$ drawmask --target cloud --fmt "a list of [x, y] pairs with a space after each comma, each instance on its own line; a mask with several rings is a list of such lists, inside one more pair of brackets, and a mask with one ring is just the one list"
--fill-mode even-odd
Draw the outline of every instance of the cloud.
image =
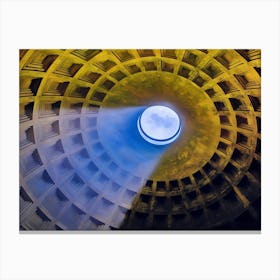
[[157, 113], [152, 113], [150, 117], [152, 122], [156, 125], [155, 126], [167, 128], [173, 127], [171, 126], [176, 125], [176, 119], [170, 116], [166, 115], [161, 115]]

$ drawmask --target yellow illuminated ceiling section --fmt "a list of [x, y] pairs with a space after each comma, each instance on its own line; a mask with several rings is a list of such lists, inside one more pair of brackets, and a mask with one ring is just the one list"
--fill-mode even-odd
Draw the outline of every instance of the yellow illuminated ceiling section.
[[261, 230], [261, 51], [257, 49], [175, 49], [110, 50], [82, 49], [30, 49], [20, 51], [20, 119], [20, 230], [228, 230]]

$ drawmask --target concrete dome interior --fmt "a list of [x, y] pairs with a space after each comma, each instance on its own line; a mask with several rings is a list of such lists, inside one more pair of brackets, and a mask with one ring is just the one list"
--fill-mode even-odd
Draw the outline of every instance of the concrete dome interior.
[[[20, 95], [19, 99], [20, 111], [20, 230], [220, 230], [260, 230], [261, 226], [261, 51], [257, 49], [244, 50], [222, 49], [177, 49], [106, 50], [84, 49], [30, 49], [20, 51]], [[181, 133], [174, 142], [164, 146], [153, 145], [142, 139], [137, 130], [137, 119], [146, 108], [155, 105], [167, 106], [177, 112], [181, 121]]]

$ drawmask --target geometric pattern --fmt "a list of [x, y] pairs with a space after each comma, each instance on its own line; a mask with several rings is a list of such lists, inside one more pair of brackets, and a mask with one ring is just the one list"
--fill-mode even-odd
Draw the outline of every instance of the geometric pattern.
[[[174, 50], [169, 49], [155, 50], [148, 49], [136, 50], [35, 49], [31, 50], [20, 50], [20, 92], [19, 96], [20, 112], [20, 230], [115, 230], [119, 229], [134, 230], [153, 230], [178, 229], [182, 230], [237, 229], [260, 229], [261, 201], [261, 51], [257, 49], [247, 50], [204, 49]], [[149, 173], [134, 172], [121, 163], [102, 137], [102, 117], [107, 108], [115, 109], [133, 106], [143, 106], [152, 96], [151, 92], [159, 82], [170, 82], [170, 89], [186, 88], [196, 96], [201, 96], [211, 114], [217, 137], [213, 141], [213, 147], [209, 145], [207, 158], [197, 161], [193, 159], [194, 169], [185, 167], [184, 146], [177, 148], [181, 162], [176, 167], [176, 161], [170, 163], [170, 170], [163, 177], [164, 170], [168, 170], [168, 160], [161, 162]], [[141, 82], [155, 86], [146, 90], [147, 94], [142, 97], [125, 93], [125, 89]], [[172, 92], [167, 97], [169, 103], [182, 104], [188, 94], [183, 92], [180, 97]], [[213, 136], [204, 129], [197, 143], [207, 142]], [[200, 108], [192, 106], [194, 111], [203, 113]], [[115, 122], [113, 114], [110, 119]]]

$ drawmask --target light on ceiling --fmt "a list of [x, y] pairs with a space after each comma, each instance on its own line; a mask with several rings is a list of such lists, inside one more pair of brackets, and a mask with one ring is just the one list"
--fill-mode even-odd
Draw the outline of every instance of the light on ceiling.
[[164, 145], [169, 144], [176, 140], [180, 134], [181, 128], [181, 122], [179, 117], [177, 113], [173, 110], [168, 107], [164, 106], [157, 105], [155, 106], [151, 106], [146, 109], [139, 117], [137, 123], [138, 129], [141, 136], [148, 142], [152, 144], [159, 145]]

